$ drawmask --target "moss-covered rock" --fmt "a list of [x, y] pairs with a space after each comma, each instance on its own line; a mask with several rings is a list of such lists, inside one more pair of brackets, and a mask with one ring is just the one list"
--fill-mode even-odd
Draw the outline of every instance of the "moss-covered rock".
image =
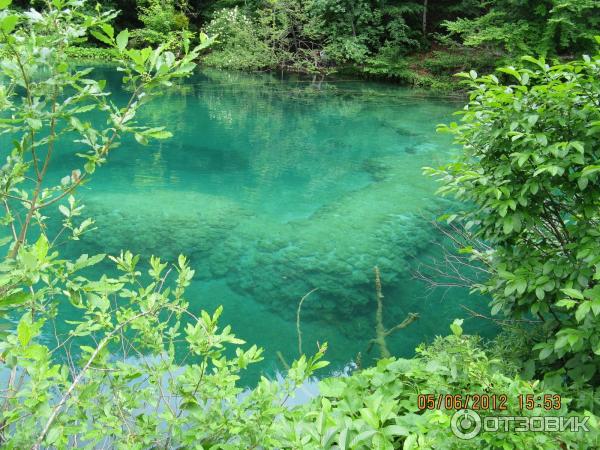
[[[303, 316], [329, 321], [342, 317], [372, 316], [373, 307], [373, 266], [379, 266], [384, 285], [392, 285], [410, 274], [414, 258], [434, 239], [431, 227], [426, 226], [436, 206], [429, 204], [432, 187], [425, 178], [408, 185], [402, 178], [403, 156], [385, 156], [365, 162], [365, 170], [372, 175], [372, 183], [320, 208], [309, 217], [283, 223], [265, 214], [255, 214], [227, 197], [190, 192], [154, 191], [147, 194], [132, 193], [88, 195], [86, 201], [88, 212], [98, 223], [98, 229], [84, 239], [90, 251], [116, 253], [125, 247], [145, 256], [153, 254], [172, 261], [180, 252], [189, 255], [197, 270], [197, 279], [201, 281], [224, 278], [232, 289], [255, 299], [286, 316], [292, 317], [302, 296], [314, 288], [318, 288], [303, 311]], [[152, 202], [142, 199], [140, 195], [151, 195]]]

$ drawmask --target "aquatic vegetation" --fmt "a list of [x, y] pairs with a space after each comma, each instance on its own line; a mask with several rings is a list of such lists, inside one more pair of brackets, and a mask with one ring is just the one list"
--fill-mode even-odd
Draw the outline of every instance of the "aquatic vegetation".
[[136, 252], [147, 257], [154, 253], [167, 260], [175, 260], [179, 253], [177, 249], [186, 249], [191, 259], [208, 257], [216, 252], [216, 247], [223, 241], [230, 231], [250, 213], [241, 209], [236, 203], [226, 198], [197, 192], [183, 192], [153, 191], [151, 202], [145, 201], [144, 196], [116, 192], [86, 197], [86, 205], [87, 213], [94, 218], [97, 229], [89, 235], [82, 238], [82, 244], [92, 252], [103, 251], [112, 254], [117, 254], [126, 246], [136, 249]]

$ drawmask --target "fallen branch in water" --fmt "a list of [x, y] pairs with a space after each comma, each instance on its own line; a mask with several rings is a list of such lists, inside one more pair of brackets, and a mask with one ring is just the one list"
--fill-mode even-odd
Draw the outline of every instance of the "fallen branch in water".
[[369, 342], [368, 353], [374, 345], [378, 345], [381, 358], [389, 358], [391, 355], [386, 343], [386, 337], [399, 330], [405, 328], [418, 319], [419, 315], [416, 313], [409, 313], [403, 321], [396, 325], [388, 329], [386, 329], [383, 323], [383, 298], [380, 274], [379, 268], [375, 265], [374, 269], [375, 277], [375, 286], [377, 306], [376, 315], [376, 328], [375, 326], [376, 337]]

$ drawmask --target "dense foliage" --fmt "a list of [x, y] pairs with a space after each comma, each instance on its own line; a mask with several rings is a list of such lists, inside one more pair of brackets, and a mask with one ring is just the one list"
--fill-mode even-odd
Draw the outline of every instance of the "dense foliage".
[[445, 26], [451, 34], [459, 36], [463, 43], [468, 46], [485, 46], [491, 49], [501, 49], [514, 54], [531, 53], [546, 55], [568, 54], [592, 48], [594, 43], [594, 37], [600, 25], [600, 2], [593, 0], [583, 0], [573, 1], [569, 0], [551, 1], [527, 0], [521, 1], [500, 0], [494, 1], [482, 2], [482, 14], [471, 18], [462, 17], [444, 22]]
[[[600, 207], [598, 133], [600, 129], [600, 55], [564, 64], [548, 65], [545, 60], [527, 56], [522, 58], [523, 68], [507, 67], [499, 69], [498, 75], [480, 76], [474, 71], [462, 75], [471, 89], [470, 101], [461, 113], [462, 122], [440, 127], [444, 131], [452, 132], [465, 151], [460, 161], [429, 172], [440, 177], [445, 185], [439, 190], [444, 194], [451, 194], [464, 201], [469, 209], [446, 217], [447, 221], [461, 223], [466, 231], [466, 246], [462, 250], [470, 262], [485, 268], [488, 278], [472, 287], [493, 296], [491, 314], [500, 314], [512, 321], [529, 323], [526, 341], [521, 341], [519, 356], [524, 375], [542, 378], [548, 388], [565, 388], [573, 392], [593, 409], [598, 403], [596, 389], [600, 380], [599, 354], [600, 279], [599, 216]], [[490, 246], [478, 246], [481, 238]]]
[[[425, 0], [196, 0], [104, 0], [99, 3], [104, 7], [122, 11], [117, 20], [117, 31], [123, 28], [132, 29], [130, 45], [138, 47], [166, 43], [175, 51], [183, 38], [199, 39], [202, 32], [218, 38], [210, 53], [204, 58], [204, 63], [215, 67], [251, 70], [283, 70], [322, 74], [347, 71], [364, 75], [391, 78], [415, 85], [438, 86], [451, 80], [451, 75], [465, 69], [488, 70], [493, 68], [499, 59], [511, 60], [525, 54], [572, 58], [594, 49], [594, 35], [600, 33], [600, 2], [596, 0], [445, 0], [433, 2]], [[19, 0], [19, 5], [27, 9], [31, 2]], [[103, 45], [93, 38], [87, 45]]]
[[[553, 395], [552, 391], [542, 384], [522, 380], [515, 376], [515, 368], [510, 366], [506, 360], [494, 358], [483, 349], [479, 338], [462, 335], [461, 320], [452, 324], [453, 335], [437, 339], [429, 346], [417, 348], [417, 356], [411, 359], [381, 359], [375, 367], [365, 369], [348, 378], [333, 378], [324, 380], [320, 385], [321, 396], [301, 409], [305, 414], [301, 416], [292, 413], [291, 419], [304, 433], [301, 445], [283, 448], [339, 449], [472, 449], [527, 448], [549, 449], [560, 448], [595, 448], [600, 442], [596, 425], [587, 433], [515, 433], [514, 428], [493, 433], [482, 433], [471, 440], [462, 440], [453, 435], [450, 427], [452, 411], [434, 407], [419, 409], [418, 396], [432, 394], [436, 400], [439, 394], [452, 395], [459, 393], [477, 392], [492, 395], [505, 395], [512, 400], [501, 414], [519, 416], [569, 415], [574, 408], [563, 407], [559, 410], [549, 411], [541, 407], [526, 411], [520, 410], [516, 400], [519, 395]], [[482, 417], [497, 415], [498, 411], [477, 411]], [[598, 419], [589, 412], [583, 413], [594, 423]], [[582, 405], [575, 405], [583, 411]]]
[[475, 72], [465, 75], [472, 90], [470, 102], [462, 114], [463, 124], [450, 124], [447, 130], [453, 132], [466, 150], [464, 160], [450, 165], [440, 172], [446, 182], [442, 192], [453, 193], [476, 206], [459, 217], [478, 235], [494, 246], [494, 253], [474, 255], [484, 261], [493, 275], [482, 289], [494, 297], [492, 313], [501, 312], [510, 317], [537, 317], [543, 323], [544, 337], [534, 348], [539, 351], [538, 369], [542, 368], [546, 376], [560, 381], [566, 376], [576, 383], [598, 382], [600, 374], [600, 336], [598, 332], [600, 308], [600, 249], [599, 245], [600, 177], [598, 134], [600, 130], [600, 57], [585, 57], [582, 61], [550, 66], [542, 59], [524, 58], [527, 68], [517, 69], [509, 67], [499, 70], [507, 79], [503, 83], [494, 75], [479, 77]]

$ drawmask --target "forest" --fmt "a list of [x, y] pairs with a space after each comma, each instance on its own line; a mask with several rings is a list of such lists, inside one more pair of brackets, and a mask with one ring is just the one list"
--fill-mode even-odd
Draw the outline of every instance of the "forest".
[[[167, 44], [173, 49], [181, 46], [183, 36], [198, 40], [201, 32], [217, 38], [202, 64], [220, 68], [254, 71], [276, 70], [328, 75], [335, 73], [359, 75], [366, 77], [391, 79], [410, 85], [451, 90], [456, 88], [451, 75], [466, 70], [488, 71], [499, 65], [512, 63], [519, 56], [533, 54], [548, 57], [570, 58], [593, 51], [595, 31], [600, 27], [600, 6], [596, 0], [468, 0], [416, 1], [394, 0], [159, 0], [102, 0], [98, 3], [104, 8], [121, 11], [114, 21], [115, 30], [130, 29], [130, 46]], [[104, 58], [106, 53], [98, 52], [97, 48], [105, 45], [92, 37], [80, 50], [72, 50], [74, 55]], [[15, 6], [27, 8], [30, 2], [15, 0]]]
[[291, 450], [532, 449], [600, 449], [600, 2], [592, 0], [403, 1], [393, 0], [190, 0], [85, 2], [81, 0], [0, 1], [0, 142], [3, 154], [0, 175], [0, 449], [287, 449]]

